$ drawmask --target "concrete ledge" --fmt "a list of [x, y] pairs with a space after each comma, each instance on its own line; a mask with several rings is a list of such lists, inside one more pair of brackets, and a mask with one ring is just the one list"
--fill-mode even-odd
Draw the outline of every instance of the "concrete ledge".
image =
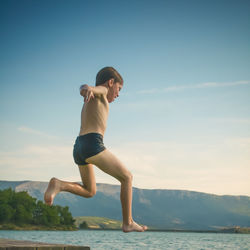
[[90, 247], [84, 246], [78, 246], [59, 244], [53, 244], [37, 242], [27, 241], [23, 241], [8, 239], [0, 239], [0, 250], [90, 250]]

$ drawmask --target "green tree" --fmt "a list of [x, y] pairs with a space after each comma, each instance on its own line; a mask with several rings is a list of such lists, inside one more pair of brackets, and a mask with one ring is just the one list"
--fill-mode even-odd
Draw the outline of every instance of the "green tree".
[[15, 209], [13, 209], [11, 205], [11, 200], [12, 202], [15, 193], [10, 187], [9, 189], [1, 190], [0, 191], [0, 222], [3, 223], [7, 223], [13, 220], [14, 218], [15, 213]]
[[13, 222], [17, 224], [28, 224], [32, 223], [33, 219], [33, 210], [35, 209], [36, 205], [36, 199], [30, 196], [29, 196], [27, 192], [17, 192], [19, 193], [15, 193], [12, 200], [11, 200], [10, 204], [15, 211], [15, 214], [13, 218], [14, 220]]
[[16, 193], [13, 189], [7, 189], [5, 190], [0, 190], [0, 223], [14, 223], [19, 225], [26, 224], [30, 224], [50, 226], [58, 226], [62, 225], [69, 226], [74, 226], [74, 220], [70, 212], [68, 207], [54, 206], [49, 206], [45, 204], [41, 201], [37, 201], [36, 199], [32, 197], [26, 192], [20, 192]]
[[69, 208], [67, 205], [66, 207], [56, 206], [59, 213], [60, 219], [60, 223], [63, 225], [74, 225], [74, 221], [75, 221], [72, 216], [72, 215], [69, 210]]
[[55, 226], [60, 225], [60, 219], [57, 208], [54, 206], [45, 206], [43, 211], [46, 217], [47, 217], [48, 223], [47, 225], [50, 226]]
[[48, 221], [46, 214], [44, 213], [45, 207], [46, 206], [42, 201], [38, 201], [34, 210], [33, 211], [33, 223], [37, 225], [47, 225], [49, 224]]
[[88, 229], [88, 223], [85, 221], [83, 221], [79, 226], [80, 229]]
[[16, 208], [15, 217], [14, 215], [15, 219], [15, 223], [20, 225], [21, 224], [30, 224], [32, 221], [32, 217], [27, 209], [26, 209], [24, 205], [20, 204], [18, 204]]
[[11, 200], [12, 200], [15, 193], [10, 187], [9, 189], [1, 190], [0, 191], [0, 204], [9, 204]]
[[12, 207], [7, 204], [0, 204], [0, 223], [7, 223], [11, 221], [13, 216], [14, 216], [15, 210], [14, 212], [14, 208], [13, 210]]

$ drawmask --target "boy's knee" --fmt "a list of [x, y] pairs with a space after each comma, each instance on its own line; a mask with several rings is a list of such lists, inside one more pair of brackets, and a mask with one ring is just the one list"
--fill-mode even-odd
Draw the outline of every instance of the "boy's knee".
[[87, 198], [91, 198], [96, 195], [96, 189], [92, 189], [94, 190], [90, 190], [88, 193]]
[[121, 179], [121, 182], [132, 182], [133, 178], [133, 176], [131, 172], [128, 171], [124, 174], [123, 175]]

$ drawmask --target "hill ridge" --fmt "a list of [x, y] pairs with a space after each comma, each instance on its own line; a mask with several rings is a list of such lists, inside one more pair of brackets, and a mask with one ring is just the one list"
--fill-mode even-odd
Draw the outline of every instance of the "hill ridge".
[[[140, 223], [162, 229], [207, 230], [211, 230], [219, 228], [238, 226], [243, 227], [250, 227], [250, 196], [222, 195], [212, 194], [194, 191], [184, 190], [162, 189], [142, 189], [135, 187], [133, 190], [133, 213], [134, 219]], [[70, 210], [74, 216], [88, 216], [105, 217], [116, 220], [121, 220], [120, 190], [120, 186], [103, 183], [97, 183], [97, 194], [91, 199], [87, 199], [64, 192], [60, 193], [55, 199], [55, 204], [63, 206], [69, 206]], [[0, 181], [0, 189], [5, 189], [10, 187], [16, 191], [26, 191], [32, 196], [43, 201], [43, 195], [48, 183], [49, 182], [31, 181]]]

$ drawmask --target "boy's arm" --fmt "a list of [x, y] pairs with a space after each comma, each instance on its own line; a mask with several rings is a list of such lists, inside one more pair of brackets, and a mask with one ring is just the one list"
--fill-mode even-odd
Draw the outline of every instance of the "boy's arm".
[[93, 87], [86, 84], [82, 85], [81, 84], [80, 91], [80, 96], [81, 94], [84, 98], [84, 102], [88, 102], [93, 98], [96, 96], [107, 95], [108, 90], [107, 89], [106, 87], [102, 86], [97, 86]]

